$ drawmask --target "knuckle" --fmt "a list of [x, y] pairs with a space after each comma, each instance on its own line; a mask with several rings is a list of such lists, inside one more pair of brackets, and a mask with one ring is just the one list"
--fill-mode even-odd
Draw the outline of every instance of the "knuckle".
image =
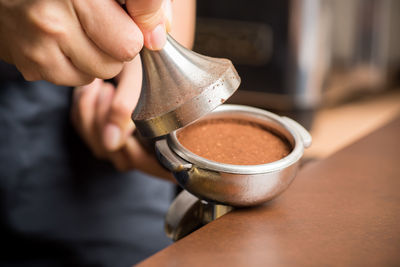
[[48, 81], [49, 81], [57, 85], [64, 86], [81, 86], [86, 85], [92, 82], [95, 78], [92, 76], [90, 76], [83, 74], [78, 75], [74, 75], [74, 77], [70, 77], [62, 75], [57, 75], [56, 73], [56, 75], [49, 78]]
[[146, 17], [154, 16], [155, 12], [156, 14], [161, 7], [162, 1], [158, 0], [148, 0], [146, 1], [127, 1], [127, 7], [128, 11], [136, 18], [137, 17], [147, 16]]
[[141, 35], [136, 35], [138, 36], [132, 35], [128, 35], [126, 42], [126, 43], [127, 44], [122, 46], [121, 55], [123, 60], [126, 61], [130, 61], [134, 59], [143, 47], [143, 36]]
[[27, 59], [32, 63], [40, 68], [47, 68], [49, 63], [49, 55], [40, 47], [33, 47], [28, 51], [26, 50], [22, 53], [25, 54]]
[[30, 56], [30, 60], [36, 65], [39, 66], [38, 71], [40, 74], [41, 79], [45, 80], [56, 85], [65, 86], [80, 86], [88, 84], [92, 82], [96, 78], [88, 74], [67, 68], [61, 64], [57, 64], [59, 63], [54, 61], [49, 61], [44, 53], [36, 52], [38, 53], [34, 53]]
[[67, 85], [72, 86], [81, 86], [89, 84], [93, 82], [95, 78], [95, 77], [83, 74], [74, 81]]
[[114, 62], [109, 64], [108, 64], [107, 68], [102, 70], [97, 71], [97, 78], [104, 79], [110, 79], [114, 77], [120, 73], [123, 67], [123, 63], [121, 62]]
[[49, 4], [49, 2], [36, 1], [36, 3], [32, 4], [30, 8], [28, 9], [27, 14], [27, 18], [36, 28], [45, 33], [53, 35], [59, 35], [63, 36], [66, 34], [66, 30], [64, 20], [63, 22], [65, 16], [63, 11], [65, 7], [61, 7], [57, 5], [59, 3], [54, 2], [53, 4]]
[[142, 12], [136, 13], [139, 15], [134, 16], [136, 21], [140, 28], [145, 29], [143, 30], [149, 31], [155, 28], [159, 23], [163, 21], [164, 15], [164, 11], [160, 8], [156, 9], [149, 9], [144, 12]]
[[49, 82], [54, 84], [58, 82], [57, 78], [52, 75], [52, 70], [47, 66], [42, 66], [42, 67], [39, 71], [41, 79]]
[[126, 119], [124, 118], [129, 118], [134, 108], [128, 103], [124, 101], [116, 101], [112, 103], [111, 108], [111, 112], [117, 116]]

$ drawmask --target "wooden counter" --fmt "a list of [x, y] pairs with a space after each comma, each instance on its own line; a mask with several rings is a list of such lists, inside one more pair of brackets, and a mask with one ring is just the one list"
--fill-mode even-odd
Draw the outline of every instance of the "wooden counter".
[[236, 210], [211, 223], [140, 263], [139, 266], [317, 266], [400, 266], [400, 117], [387, 125], [324, 160], [309, 163], [302, 169], [289, 189], [276, 199], [260, 207], [248, 209]]

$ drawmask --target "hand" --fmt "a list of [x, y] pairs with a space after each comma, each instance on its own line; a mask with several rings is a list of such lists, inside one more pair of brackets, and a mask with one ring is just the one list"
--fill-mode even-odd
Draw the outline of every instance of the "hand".
[[[92, 150], [95, 156], [99, 158], [110, 160], [118, 169], [123, 171], [133, 169], [138, 169], [148, 173], [174, 181], [171, 174], [162, 168], [156, 160], [154, 155], [146, 152], [138, 141], [132, 134], [135, 128], [130, 118], [132, 111], [136, 105], [140, 93], [142, 78], [142, 72], [141, 67], [140, 58], [138, 55], [134, 60], [125, 66], [123, 72], [118, 76], [119, 80], [117, 88], [110, 84], [97, 79], [90, 85], [75, 88], [74, 95], [74, 101], [72, 109], [72, 120], [79, 133]], [[176, 17], [176, 26], [173, 30], [172, 33], [179, 42], [189, 48], [192, 46], [194, 34], [195, 8], [195, 1], [185, 0], [174, 6], [174, 11], [181, 15]], [[168, 3], [163, 5], [167, 19], [166, 26], [170, 29], [172, 12], [169, 0]]]
[[121, 71], [124, 62], [132, 60], [142, 48], [144, 42], [149, 49], [161, 49], [165, 42], [165, 28], [167, 17], [163, 11], [168, 5], [162, 6], [162, 0], [127, 0], [126, 4], [129, 14], [114, 0], [0, 0], [0, 58], [16, 66], [27, 81], [46, 80], [56, 84], [72, 86], [86, 84], [92, 81], [95, 77], [105, 79], [114, 77]]
[[131, 16], [140, 29], [143, 34], [144, 41], [144, 45], [148, 48], [152, 50], [158, 50], [162, 48], [165, 44], [166, 40], [166, 30], [169, 31], [171, 30], [172, 13], [172, 5], [171, 0], [119, 0], [126, 3], [126, 7], [128, 12]]
[[146, 151], [139, 142], [132, 134], [135, 129], [134, 125], [130, 118], [132, 111], [136, 104], [139, 97], [142, 78], [141, 71], [140, 58], [138, 55], [133, 61], [126, 66], [120, 76], [120, 80], [116, 89], [112, 84], [98, 79], [88, 85], [75, 88], [74, 93], [74, 100], [72, 110], [72, 121], [81, 136], [89, 146], [97, 158], [110, 160], [118, 170], [125, 171], [136, 169], [173, 181], [172, 175], [161, 167], [154, 155]]

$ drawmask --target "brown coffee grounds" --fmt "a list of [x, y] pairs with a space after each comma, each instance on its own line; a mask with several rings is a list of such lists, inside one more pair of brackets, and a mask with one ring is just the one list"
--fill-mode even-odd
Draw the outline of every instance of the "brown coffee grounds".
[[211, 119], [199, 121], [180, 130], [177, 135], [179, 142], [190, 151], [204, 158], [217, 162], [238, 165], [258, 165], [276, 161], [286, 156], [290, 153], [290, 148], [287, 142], [262, 126], [253, 122], [237, 119]]

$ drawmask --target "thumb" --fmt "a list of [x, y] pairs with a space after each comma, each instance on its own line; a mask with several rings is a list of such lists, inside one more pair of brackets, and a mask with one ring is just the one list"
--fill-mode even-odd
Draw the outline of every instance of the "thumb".
[[154, 50], [158, 50], [162, 49], [166, 41], [167, 16], [165, 13], [165, 8], [163, 8], [163, 0], [126, 0], [126, 7], [128, 12], [138, 26], [142, 32], [144, 37], [144, 45], [149, 49]]
[[132, 133], [134, 129], [134, 125], [131, 119], [131, 114], [137, 103], [140, 93], [142, 78], [141, 64], [140, 57], [136, 56], [134, 60], [126, 64], [119, 78], [119, 82], [117, 87], [109, 110], [107, 116], [106, 122], [104, 123], [103, 136], [103, 143], [105, 148], [109, 151], [114, 151], [119, 149], [125, 144], [127, 139]]

